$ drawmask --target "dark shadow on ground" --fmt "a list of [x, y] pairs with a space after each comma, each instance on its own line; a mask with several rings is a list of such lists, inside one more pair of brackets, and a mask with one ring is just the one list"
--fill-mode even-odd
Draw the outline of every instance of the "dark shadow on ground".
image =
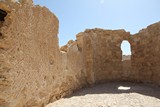
[[[155, 85], [143, 83], [139, 83], [123, 82], [113, 82], [109, 83], [101, 84], [94, 85], [96, 86], [84, 88], [80, 90], [75, 92], [71, 95], [64, 98], [69, 98], [75, 96], [83, 96], [87, 94], [114, 94], [129, 93], [136, 93], [148, 96], [154, 97], [160, 99], [160, 87]], [[130, 89], [126, 90], [117, 89], [120, 87], [130, 87]]]

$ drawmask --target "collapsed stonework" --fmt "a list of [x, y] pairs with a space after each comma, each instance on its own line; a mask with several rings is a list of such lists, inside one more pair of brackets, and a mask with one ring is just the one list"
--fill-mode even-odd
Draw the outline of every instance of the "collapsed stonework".
[[[145, 82], [151, 82], [160, 85], [160, 48], [159, 44], [160, 38], [160, 22], [152, 25], [134, 35], [132, 35], [124, 30], [116, 30], [92, 29], [88, 29], [76, 35], [77, 39], [76, 41], [71, 40], [64, 46], [59, 49], [58, 40], [58, 30], [59, 24], [57, 17], [46, 8], [38, 6], [34, 6], [32, 0], [21, 0], [18, 2], [8, 0], [0, 2], [0, 9], [6, 12], [8, 14], [4, 17], [4, 21], [0, 21], [0, 107], [44, 107], [47, 103], [52, 102], [66, 95], [71, 94], [75, 90], [79, 89], [85, 86], [108, 81], [122, 81]], [[131, 45], [131, 49], [132, 53], [131, 60], [122, 61], [122, 53], [120, 46], [123, 40], [128, 40]]]

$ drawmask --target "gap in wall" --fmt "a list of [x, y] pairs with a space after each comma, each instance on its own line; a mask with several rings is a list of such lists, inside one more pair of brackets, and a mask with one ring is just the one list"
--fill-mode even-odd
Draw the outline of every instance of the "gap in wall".
[[131, 52], [131, 47], [130, 43], [126, 40], [123, 40], [121, 44], [122, 57], [122, 61], [126, 60], [130, 60], [131, 58], [132, 53]]

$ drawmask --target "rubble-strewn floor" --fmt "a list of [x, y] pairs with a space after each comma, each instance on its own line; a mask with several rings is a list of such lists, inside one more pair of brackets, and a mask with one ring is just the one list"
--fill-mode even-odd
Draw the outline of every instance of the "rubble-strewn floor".
[[45, 107], [160, 107], [160, 87], [149, 84], [143, 84], [131, 83], [119, 82], [115, 83], [115, 82], [113, 83], [109, 83], [97, 85], [93, 87], [87, 88], [82, 89], [82, 90], [76, 92], [70, 96], [67, 97], [50, 104]]

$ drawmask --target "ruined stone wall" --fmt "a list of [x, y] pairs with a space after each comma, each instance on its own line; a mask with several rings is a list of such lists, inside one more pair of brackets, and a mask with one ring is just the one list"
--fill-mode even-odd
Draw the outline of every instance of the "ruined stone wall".
[[6, 11], [7, 15], [4, 21], [0, 23], [0, 71], [0, 107], [37, 107], [45, 106], [46, 103], [52, 102], [66, 95], [71, 94], [75, 90], [81, 88], [86, 85], [86, 77], [84, 61], [84, 54], [82, 49], [83, 45], [83, 38], [77, 35], [77, 41], [73, 42], [73, 41], [69, 42], [67, 50], [65, 52], [59, 50], [57, 33], [58, 35], [58, 20], [56, 16], [50, 12], [47, 8], [38, 6], [33, 6], [32, 2], [25, 0], [19, 2], [21, 3], [13, 2], [0, 2], [0, 8]]
[[112, 31], [114, 30], [93, 29], [89, 29], [84, 32], [83, 33], [85, 44], [86, 42], [84, 49], [87, 52], [85, 56], [84, 56], [86, 60], [86, 67], [87, 71], [86, 71], [88, 75], [87, 76], [88, 80], [90, 84], [94, 84], [96, 82], [112, 81], [116, 80], [120, 80], [122, 75], [123, 75], [122, 66], [122, 52], [120, 46], [123, 40], [126, 39], [126, 40], [128, 39], [130, 35], [129, 33], [124, 31], [125, 30], [118, 30]]
[[10, 11], [6, 17], [0, 30], [1, 34], [0, 43], [0, 107], [23, 107], [21, 106], [30, 107], [39, 107], [45, 103], [49, 102], [51, 96], [55, 94], [53, 89], [56, 89], [59, 84], [58, 77], [59, 73], [58, 68], [58, 59], [60, 54], [59, 50], [57, 32], [58, 34], [58, 20], [55, 15], [52, 14], [47, 8], [25, 4], [22, 5], [17, 3], [12, 7]]
[[[89, 29], [84, 32], [79, 33], [84, 36], [83, 37], [85, 46], [83, 50], [85, 54], [84, 59], [87, 76], [87, 81], [89, 84], [93, 84], [97, 82], [112, 81], [123, 81], [150, 82], [158, 84], [160, 83], [159, 77], [160, 77], [159, 67], [160, 57], [159, 59], [160, 49], [159, 43], [160, 29], [160, 22], [155, 24], [151, 25], [145, 29], [142, 30], [138, 33], [134, 35], [131, 35], [123, 30], [113, 30], [93, 29]], [[132, 54], [131, 56], [131, 60], [122, 61], [122, 52], [120, 48], [120, 46], [123, 40], [127, 40], [131, 45], [131, 50]]]
[[[131, 81], [152, 82], [160, 84], [160, 74], [159, 70], [160, 58], [160, 48], [159, 44], [160, 38], [160, 23], [154, 24], [136, 34], [131, 36], [130, 33], [123, 30], [115, 30], [91, 29], [86, 30], [76, 35], [77, 39], [76, 41], [69, 41], [68, 44], [59, 49], [58, 40], [58, 20], [56, 16], [50, 12], [46, 7], [34, 6], [31, 0], [20, 0], [19, 3], [13, 2], [0, 2], [0, 8], [6, 11], [7, 13], [5, 20], [0, 22], [0, 107], [42, 107], [46, 104], [54, 101], [73, 92], [73, 91], [81, 88], [87, 85], [92, 85], [96, 83], [108, 81]], [[131, 60], [122, 61], [122, 53], [120, 46], [123, 40], [127, 40], [130, 41], [132, 53]]]
[[[156, 24], [151, 25], [145, 29], [134, 35], [130, 35], [130, 33], [123, 30], [110, 30], [96, 29], [88, 29], [85, 31], [78, 34], [79, 36], [80, 34], [83, 38], [83, 42], [84, 46], [82, 48], [84, 54], [83, 54], [86, 72], [87, 83], [91, 85], [95, 83], [103, 82], [108, 81], [123, 81], [144, 82], [150, 82], [158, 84], [160, 83], [159, 80], [160, 74], [159, 69], [159, 64], [160, 60], [159, 56], [160, 52], [159, 42], [160, 30], [160, 23], [156, 23]], [[127, 40], [131, 45], [131, 50], [132, 54], [131, 56], [131, 60], [128, 60], [122, 61], [122, 52], [120, 46], [123, 40]]]
[[158, 23], [156, 23], [149, 26], [145, 29], [142, 30], [138, 33], [132, 36], [132, 42], [133, 40], [132, 49], [132, 75], [134, 80], [137, 80], [145, 82], [151, 82], [160, 84], [160, 22]]
[[83, 45], [83, 39], [82, 41], [81, 37], [77, 37], [78, 41], [69, 41], [67, 45], [60, 49], [61, 51], [61, 58], [60, 60], [61, 64], [59, 64], [61, 74], [62, 78], [62, 83], [60, 87], [60, 89], [64, 94], [65, 95], [72, 93], [73, 91], [81, 88], [85, 86], [86, 84], [86, 75], [85, 71], [84, 56], [83, 50], [79, 49], [83, 46], [80, 45]]

